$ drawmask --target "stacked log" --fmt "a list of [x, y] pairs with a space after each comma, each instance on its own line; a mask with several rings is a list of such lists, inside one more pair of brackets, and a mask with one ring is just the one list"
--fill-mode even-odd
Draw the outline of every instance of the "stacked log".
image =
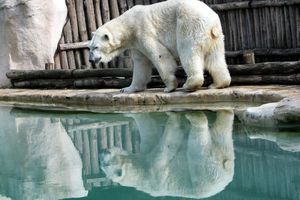
[[[96, 69], [84, 70], [80, 69], [66, 70], [47, 70], [31, 71], [13, 70], [7, 73], [7, 76], [11, 81], [13, 88], [123, 88], [131, 84], [132, 71], [128, 69], [110, 68], [112, 69]], [[300, 84], [300, 61], [295, 61], [291, 62], [271, 62], [240, 65], [229, 65], [228, 68], [232, 77], [232, 85], [263, 84]], [[165, 87], [157, 72], [154, 68], [152, 79], [148, 87]], [[176, 75], [179, 81], [179, 86], [182, 86], [186, 79], [185, 71], [181, 68], [177, 68]], [[212, 81], [211, 77], [206, 72], [205, 77], [205, 86], [209, 85]]]

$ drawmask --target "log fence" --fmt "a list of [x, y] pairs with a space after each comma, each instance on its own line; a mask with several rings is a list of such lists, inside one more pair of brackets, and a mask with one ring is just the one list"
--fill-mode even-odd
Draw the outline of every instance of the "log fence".
[[[250, 50], [254, 52], [256, 62], [291, 60], [298, 60], [300, 56], [300, 0], [254, 0], [250, 1], [240, 0], [203, 0], [213, 9], [219, 14], [224, 31], [227, 62], [230, 64], [239, 64], [244, 63], [243, 56], [243, 52]], [[126, 52], [118, 57], [108, 64], [91, 65], [88, 60], [88, 40], [92, 38], [92, 33], [98, 27], [112, 19], [120, 15], [135, 5], [143, 4], [146, 5], [159, 2], [162, 0], [66, 0], [69, 13], [68, 20], [64, 28], [55, 59], [54, 69], [81, 69], [104, 68], [131, 68], [130, 53]]]
[[74, 144], [80, 155], [83, 163], [83, 172], [85, 188], [89, 190], [93, 187], [97, 187], [110, 186], [117, 185], [110, 180], [106, 178], [100, 167], [101, 163], [100, 156], [101, 151], [108, 150], [114, 148], [118, 148], [129, 153], [138, 153], [140, 148], [139, 133], [135, 131], [136, 129], [134, 124], [129, 120], [126, 121], [125, 118], [121, 121], [101, 121], [73, 119], [66, 119], [62, 118], [58, 120], [60, 120]]
[[[132, 70], [130, 69], [108, 68], [110, 69], [85, 69], [63, 70], [43, 70], [23, 71], [17, 70], [8, 72], [7, 76], [11, 81], [13, 87], [18, 88], [96, 88], [121, 88], [129, 86], [131, 82]], [[256, 63], [236, 65], [229, 65], [228, 68], [232, 78], [231, 85], [260, 84], [289, 84], [300, 85], [300, 61], [293, 61], [291, 62], [274, 62]], [[153, 68], [152, 79], [148, 86], [149, 87], [165, 87], [159, 76], [157, 71]], [[183, 85], [186, 79], [186, 75], [183, 69], [179, 67], [176, 72], [176, 75], [179, 82], [179, 86]], [[206, 72], [204, 86], [208, 86], [212, 81], [211, 77]], [[253, 61], [253, 57], [251, 57], [250, 61]]]

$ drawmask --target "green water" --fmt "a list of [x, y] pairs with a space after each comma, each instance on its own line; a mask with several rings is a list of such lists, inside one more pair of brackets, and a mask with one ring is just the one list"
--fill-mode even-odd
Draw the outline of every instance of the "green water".
[[249, 199], [253, 200], [300, 199], [300, 133], [298, 125], [271, 127], [252, 127], [241, 123], [232, 110], [207, 111], [194, 111], [117, 114], [101, 114], [85, 112], [57, 111], [46, 111], [13, 107], [0, 106], [0, 200], [32, 200], [36, 199], [49, 200], [61, 199], [150, 200], [161, 199], [165, 200], [180, 199], [215, 199], [238, 200]]

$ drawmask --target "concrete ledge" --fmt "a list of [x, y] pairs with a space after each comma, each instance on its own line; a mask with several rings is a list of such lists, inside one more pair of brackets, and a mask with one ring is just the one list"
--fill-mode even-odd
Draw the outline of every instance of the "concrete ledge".
[[190, 93], [186, 93], [179, 90], [172, 93], [164, 93], [162, 89], [150, 89], [140, 93], [128, 94], [121, 93], [116, 89], [97, 89], [73, 90], [69, 89], [61, 90], [10, 89], [0, 89], [0, 99], [3, 103], [18, 104], [35, 104], [51, 106], [73, 107], [90, 108], [89, 109], [104, 107], [99, 110], [116, 111], [129, 110], [136, 109], [141, 110], [141, 106], [146, 106], [143, 110], [149, 111], [153, 110], [157, 110], [158, 107], [165, 111], [170, 109], [163, 109], [164, 106], [171, 107], [182, 108], [189, 108], [202, 107], [207, 103], [211, 104], [214, 103], [231, 105], [228, 107], [234, 107], [238, 104], [248, 105], [252, 104], [260, 104], [279, 101], [287, 97], [300, 97], [300, 86], [268, 85], [270, 86], [235, 86], [223, 89], [205, 89]]

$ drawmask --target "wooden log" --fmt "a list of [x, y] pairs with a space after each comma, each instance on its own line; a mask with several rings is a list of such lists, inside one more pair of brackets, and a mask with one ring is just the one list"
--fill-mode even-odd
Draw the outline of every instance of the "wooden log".
[[217, 4], [210, 5], [211, 8], [216, 11], [223, 11], [239, 9], [256, 8], [269, 7], [273, 7], [288, 6], [300, 4], [300, 1], [298, 0], [284, 0], [277, 2], [276, 0], [276, 2], [268, 0], [266, 1], [249, 1], [237, 2], [233, 2]]
[[87, 22], [88, 34], [89, 38], [92, 38], [92, 32], [96, 31], [96, 23], [95, 19], [96, 19], [94, 11], [94, 7], [93, 0], [85, 0], [85, 3], [84, 4], [86, 8], [85, 17], [86, 15]]
[[95, 8], [96, 23], [97, 27], [100, 27], [103, 23], [101, 15], [102, 10], [101, 12], [100, 1], [101, 0], [94, 0]]
[[[121, 77], [130, 78], [132, 75], [132, 71], [129, 69], [116, 69], [112, 68], [110, 69], [104, 69], [82, 70], [21, 70], [12, 70], [7, 73], [6, 76], [13, 81], [24, 80], [47, 79], [75, 79], [84, 78], [107, 77]], [[232, 76], [233, 75], [270, 74], [294, 74], [300, 72], [300, 61], [293, 61], [289, 62], [269, 62], [252, 64], [242, 65], [229, 65], [228, 68]], [[182, 68], [178, 68], [175, 76], [181, 77], [185, 77], [185, 73]], [[153, 74], [158, 75], [157, 69], [153, 69]]]
[[72, 70], [11, 70], [6, 74], [7, 78], [14, 80], [23, 80], [42, 79], [65, 79], [72, 78]]
[[107, 79], [97, 78], [87, 78], [85, 79], [79, 79], [74, 81], [74, 87], [77, 88], [121, 88], [129, 86], [131, 82], [131, 79], [121, 79], [111, 78]]
[[83, 142], [82, 135], [81, 131], [75, 131], [74, 137], [75, 139], [74, 138], [75, 142], [75, 146], [78, 150], [81, 155], [83, 152]]
[[101, 127], [100, 136], [100, 140], [97, 141], [100, 141], [99, 146], [100, 149], [107, 149], [108, 147], [107, 133], [106, 129], [107, 130], [104, 126], [102, 129]]
[[122, 146], [122, 136], [121, 127], [119, 124], [118, 126], [114, 126], [114, 146], [120, 148], [120, 149], [124, 148]]
[[[289, 48], [285, 49], [267, 48], [253, 48], [255, 49], [244, 50], [230, 51], [226, 51], [225, 55], [227, 56], [225, 57], [235, 57], [242, 56], [245, 52], [250, 51], [252, 51], [255, 55], [260, 56], [276, 56], [285, 57], [296, 56], [300, 56], [300, 48]], [[67, 44], [59, 44], [59, 50], [61, 51], [77, 49], [88, 48], [89, 42], [90, 41], [87, 41], [83, 42], [79, 42]]]
[[54, 70], [54, 63], [45, 63], [45, 70]]
[[150, 0], [144, 0], [143, 4], [146, 5], [147, 5], [151, 4]]
[[143, 0], [135, 0], [135, 5], [143, 5], [144, 1], [143, 3]]
[[74, 87], [74, 80], [70, 79], [37, 79], [35, 80], [29, 80], [14, 82], [12, 82], [12, 86], [16, 88], [33, 88], [31, 89], [40, 88], [53, 88], [57, 89], [72, 88]]
[[127, 5], [127, 4], [126, 0], [120, 0], [122, 1], [119, 0], [118, 2], [120, 14], [122, 14], [128, 10]]
[[84, 49], [88, 48], [89, 42], [90, 41], [86, 41], [82, 42], [77, 42], [65, 44], [63, 43], [59, 44], [59, 50], [62, 51], [80, 49]]
[[291, 75], [285, 75], [287, 76], [279, 75], [260, 75], [242, 76], [233, 76], [232, 79], [231, 85], [236, 85], [257, 84], [261, 85], [266, 84], [285, 84], [289, 85], [290, 84], [294, 84], [299, 85], [300, 83], [300, 74], [295, 74]]
[[110, 19], [110, 12], [108, 0], [102, 0], [101, 3], [102, 13], [101, 11], [103, 22], [104, 23], [108, 22]]
[[[67, 54], [65, 51], [61, 51], [63, 52], [60, 52], [60, 60], [62, 61], [60, 61], [62, 69], [69, 69], [68, 63]], [[59, 43], [63, 44], [64, 43], [65, 43], [64, 37], [62, 34], [62, 36]]]
[[296, 9], [295, 14], [296, 24], [295, 28], [296, 26], [296, 32], [295, 30], [296, 34], [296, 41], [297, 41], [295, 45], [298, 47], [300, 47], [300, 14]]
[[131, 133], [129, 126], [129, 124], [125, 124], [127, 125], [123, 126], [124, 128], [122, 140], [122, 145], [124, 150], [126, 150], [126, 151], [131, 153], [132, 152], [132, 148]]
[[294, 62], [269, 62], [252, 64], [244, 65], [229, 65], [228, 68], [230, 72], [231, 75], [260, 75], [265, 74], [263, 75], [280, 74], [278, 75], [287, 74], [295, 74], [300, 72], [300, 61], [296, 61]]
[[97, 174], [101, 171], [100, 170], [98, 155], [98, 144], [97, 140], [98, 140], [97, 134], [97, 130], [96, 129], [92, 129], [90, 132], [90, 147], [91, 153], [90, 151], [91, 157], [91, 164], [92, 172], [93, 174]]
[[89, 137], [88, 132], [89, 131], [86, 130], [82, 131], [83, 139], [83, 156], [82, 154], [83, 162], [83, 171], [84, 175], [90, 175], [91, 173], [91, 159]]
[[[75, 41], [75, 43], [80, 41], [79, 34], [77, 19], [76, 9], [75, 4], [75, 0], [67, 0], [68, 13], [70, 21], [72, 34], [73, 36], [73, 44]], [[82, 66], [81, 59], [80, 51], [78, 51], [79, 48], [75, 48], [76, 50], [74, 53], [75, 58], [76, 68], [80, 68]], [[59, 44], [59, 46], [62, 45], [64, 44]]]
[[138, 130], [134, 131], [132, 133], [132, 139], [131, 137], [132, 143], [132, 152], [135, 153], [139, 153], [140, 151], [140, 144], [141, 140], [140, 139], [140, 135], [138, 131]]
[[226, 57], [235, 57], [242, 56], [245, 52], [250, 51], [251, 51], [257, 56], [272, 56], [287, 57], [296, 56], [300, 56], [300, 48], [284, 49], [280, 49], [268, 48], [270, 49], [262, 48], [256, 48], [254, 49], [248, 50], [230, 51], [226, 51]]
[[113, 148], [114, 146], [114, 132], [113, 134], [114, 130], [112, 126], [111, 126], [107, 128], [107, 132], [108, 144], [108, 148]]
[[53, 68], [57, 69], [61, 69], [61, 67], [59, 53], [56, 53], [54, 57], [55, 67]]
[[[81, 41], [87, 41], [88, 39], [87, 29], [86, 25], [84, 9], [84, 5], [83, 7], [84, 2], [81, 0], [75, 0], [76, 9], [77, 13], [77, 17], [78, 23], [79, 33]], [[91, 68], [91, 64], [89, 62], [89, 51], [85, 49], [84, 51], [83, 49], [83, 56], [84, 64], [86, 68]]]
[[243, 59], [246, 64], [255, 64], [255, 57], [254, 52], [249, 51], [245, 51], [243, 55]]
[[112, 68], [108, 69], [104, 69], [80, 70], [74, 70], [72, 74], [72, 77], [77, 78], [96, 77], [125, 77], [127, 78], [132, 77], [132, 70], [126, 69], [121, 69]]
[[118, 6], [118, 1], [116, 0], [110, 0], [110, 4], [111, 16], [112, 18], [116, 18], [116, 17], [120, 16], [120, 14]]
[[128, 9], [132, 8], [135, 4], [134, 5], [134, 0], [127, 0]]
[[[70, 20], [68, 20], [64, 27], [63, 31], [64, 37], [64, 42], [67, 43], [72, 43], [73, 41], [72, 32], [71, 27]], [[73, 51], [67, 51], [67, 56], [69, 69], [74, 69], [76, 68], [75, 59]]]
[[104, 128], [112, 126], [121, 126], [125, 124], [126, 124], [126, 122], [118, 121], [111, 122], [107, 122], [103, 121], [104, 122], [94, 122], [83, 124], [76, 125], [70, 126], [68, 126], [67, 131], [70, 132], [77, 130], [90, 130], [95, 129]]

